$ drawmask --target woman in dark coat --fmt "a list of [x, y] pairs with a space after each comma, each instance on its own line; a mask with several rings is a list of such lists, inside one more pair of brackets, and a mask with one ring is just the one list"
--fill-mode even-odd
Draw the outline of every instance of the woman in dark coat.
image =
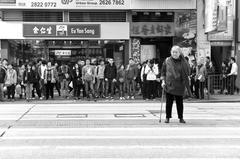
[[188, 90], [190, 89], [189, 84], [190, 67], [189, 65], [181, 53], [181, 50], [179, 46], [173, 46], [171, 50], [171, 56], [167, 58], [163, 64], [161, 76], [162, 82], [162, 87], [165, 89], [166, 93], [166, 119], [165, 123], [169, 123], [170, 119], [172, 116], [172, 107], [174, 99], [176, 100], [177, 109], [179, 121], [181, 123], [185, 123], [184, 119], [183, 118], [183, 98], [186, 87]]
[[77, 99], [75, 100], [80, 99], [80, 91], [82, 88], [82, 71], [80, 66], [76, 63], [74, 69], [72, 71], [73, 89], [74, 89], [74, 98]]

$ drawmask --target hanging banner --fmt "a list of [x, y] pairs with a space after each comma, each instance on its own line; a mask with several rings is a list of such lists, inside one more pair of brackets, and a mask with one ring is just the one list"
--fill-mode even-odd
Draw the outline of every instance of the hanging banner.
[[205, 0], [205, 30], [206, 34], [208, 32], [216, 31], [217, 27], [217, 23], [218, 19], [217, 20], [218, 13], [217, 8], [218, 10], [218, 0]]
[[130, 0], [16, 0], [16, 6], [12, 8], [14, 8], [31, 9], [75, 9], [130, 9]]
[[[216, 30], [221, 31], [222, 29], [222, 32], [210, 33], [208, 35], [208, 40], [211, 41], [232, 41], [233, 39], [233, 33], [234, 9], [234, 0], [228, 0], [226, 3], [226, 0], [221, 0], [220, 3], [219, 11], [220, 13], [218, 14], [223, 16], [219, 16], [219, 22], [218, 29]], [[226, 13], [227, 13], [227, 15], [223, 15]], [[225, 2], [222, 2], [223, 1]]]
[[155, 37], [159, 36], [164, 37], [171, 37], [175, 35], [175, 31], [174, 23], [156, 22], [135, 22], [131, 24], [131, 36], [134, 37]]

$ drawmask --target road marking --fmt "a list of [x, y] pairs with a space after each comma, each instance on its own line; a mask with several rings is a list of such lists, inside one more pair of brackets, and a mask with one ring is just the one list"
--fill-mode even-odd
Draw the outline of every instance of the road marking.
[[142, 145], [126, 146], [128, 145], [122, 146], [117, 146], [113, 145], [115, 146], [16, 146], [18, 147], [12, 146], [8, 146], [0, 147], [0, 150], [17, 150], [36, 149], [45, 149], [54, 148], [55, 150], [58, 149], [122, 149], [126, 150], [126, 148], [129, 149], [202, 149], [202, 150], [210, 148], [213, 149], [225, 149], [223, 150], [230, 149], [240, 149], [240, 146], [238, 145], [227, 146], [223, 145], [198, 145], [200, 146], [194, 145], [182, 145], [168, 146], [170, 145], [162, 146], [146, 146]]
[[41, 136], [23, 136], [19, 137], [5, 136], [1, 138], [4, 139], [9, 140], [7, 139], [16, 140], [33, 139], [33, 140], [48, 139], [240, 139], [240, 135], [222, 135], [216, 136], [205, 135], [201, 136], [195, 135], [188, 136], [190, 135], [184, 136], [177, 136], [173, 135], [163, 136], [120, 136], [122, 135], [118, 136], [80, 136], [43, 136], [39, 135]]

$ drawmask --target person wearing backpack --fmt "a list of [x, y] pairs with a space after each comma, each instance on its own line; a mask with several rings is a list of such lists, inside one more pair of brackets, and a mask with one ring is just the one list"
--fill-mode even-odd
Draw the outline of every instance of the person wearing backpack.
[[101, 98], [102, 98], [106, 97], [104, 96], [105, 88], [104, 89], [105, 85], [104, 76], [105, 65], [104, 60], [100, 60], [100, 65], [98, 65], [95, 72], [96, 72], [97, 86], [96, 90], [97, 92], [97, 96]]
[[[85, 91], [88, 99], [90, 100], [91, 96], [95, 98], [95, 94], [93, 86], [94, 82], [95, 84], [95, 80], [94, 71], [95, 71], [93, 66], [91, 65], [90, 64], [90, 59], [88, 59], [86, 60], [86, 64], [82, 69], [82, 76], [83, 82], [85, 86]], [[90, 92], [89, 90], [90, 87]]]
[[3, 101], [4, 91], [3, 91], [5, 80], [6, 82], [6, 74], [7, 68], [6, 68], [8, 60], [7, 62], [7, 59], [2, 59], [4, 60], [0, 60], [0, 102]]

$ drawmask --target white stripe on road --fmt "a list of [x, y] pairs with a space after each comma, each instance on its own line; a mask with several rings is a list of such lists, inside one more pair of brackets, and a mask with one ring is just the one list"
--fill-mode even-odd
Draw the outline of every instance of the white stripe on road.
[[214, 136], [208, 135], [200, 136], [196, 135], [186, 136], [175, 136], [177, 135], [171, 136], [43, 136], [39, 135], [41, 136], [30, 136], [12, 137], [2, 137], [2, 139], [9, 140], [36, 140], [53, 139], [85, 139], [83, 140], [90, 139], [240, 139], [240, 135], [226, 135]]
[[54, 148], [55, 150], [58, 149], [97, 149], [125, 149], [123, 150], [130, 149], [205, 149], [209, 148], [214, 149], [240, 149], [240, 146], [238, 145], [224, 146], [226, 145], [203, 145], [195, 146], [197, 145], [192, 145], [186, 146], [188, 145], [171, 146], [165, 145], [167, 146], [145, 146], [141, 145], [129, 146], [117, 146], [113, 145], [115, 146], [15, 146], [8, 146], [0, 147], [0, 150], [17, 150], [36, 149], [45, 149]]

